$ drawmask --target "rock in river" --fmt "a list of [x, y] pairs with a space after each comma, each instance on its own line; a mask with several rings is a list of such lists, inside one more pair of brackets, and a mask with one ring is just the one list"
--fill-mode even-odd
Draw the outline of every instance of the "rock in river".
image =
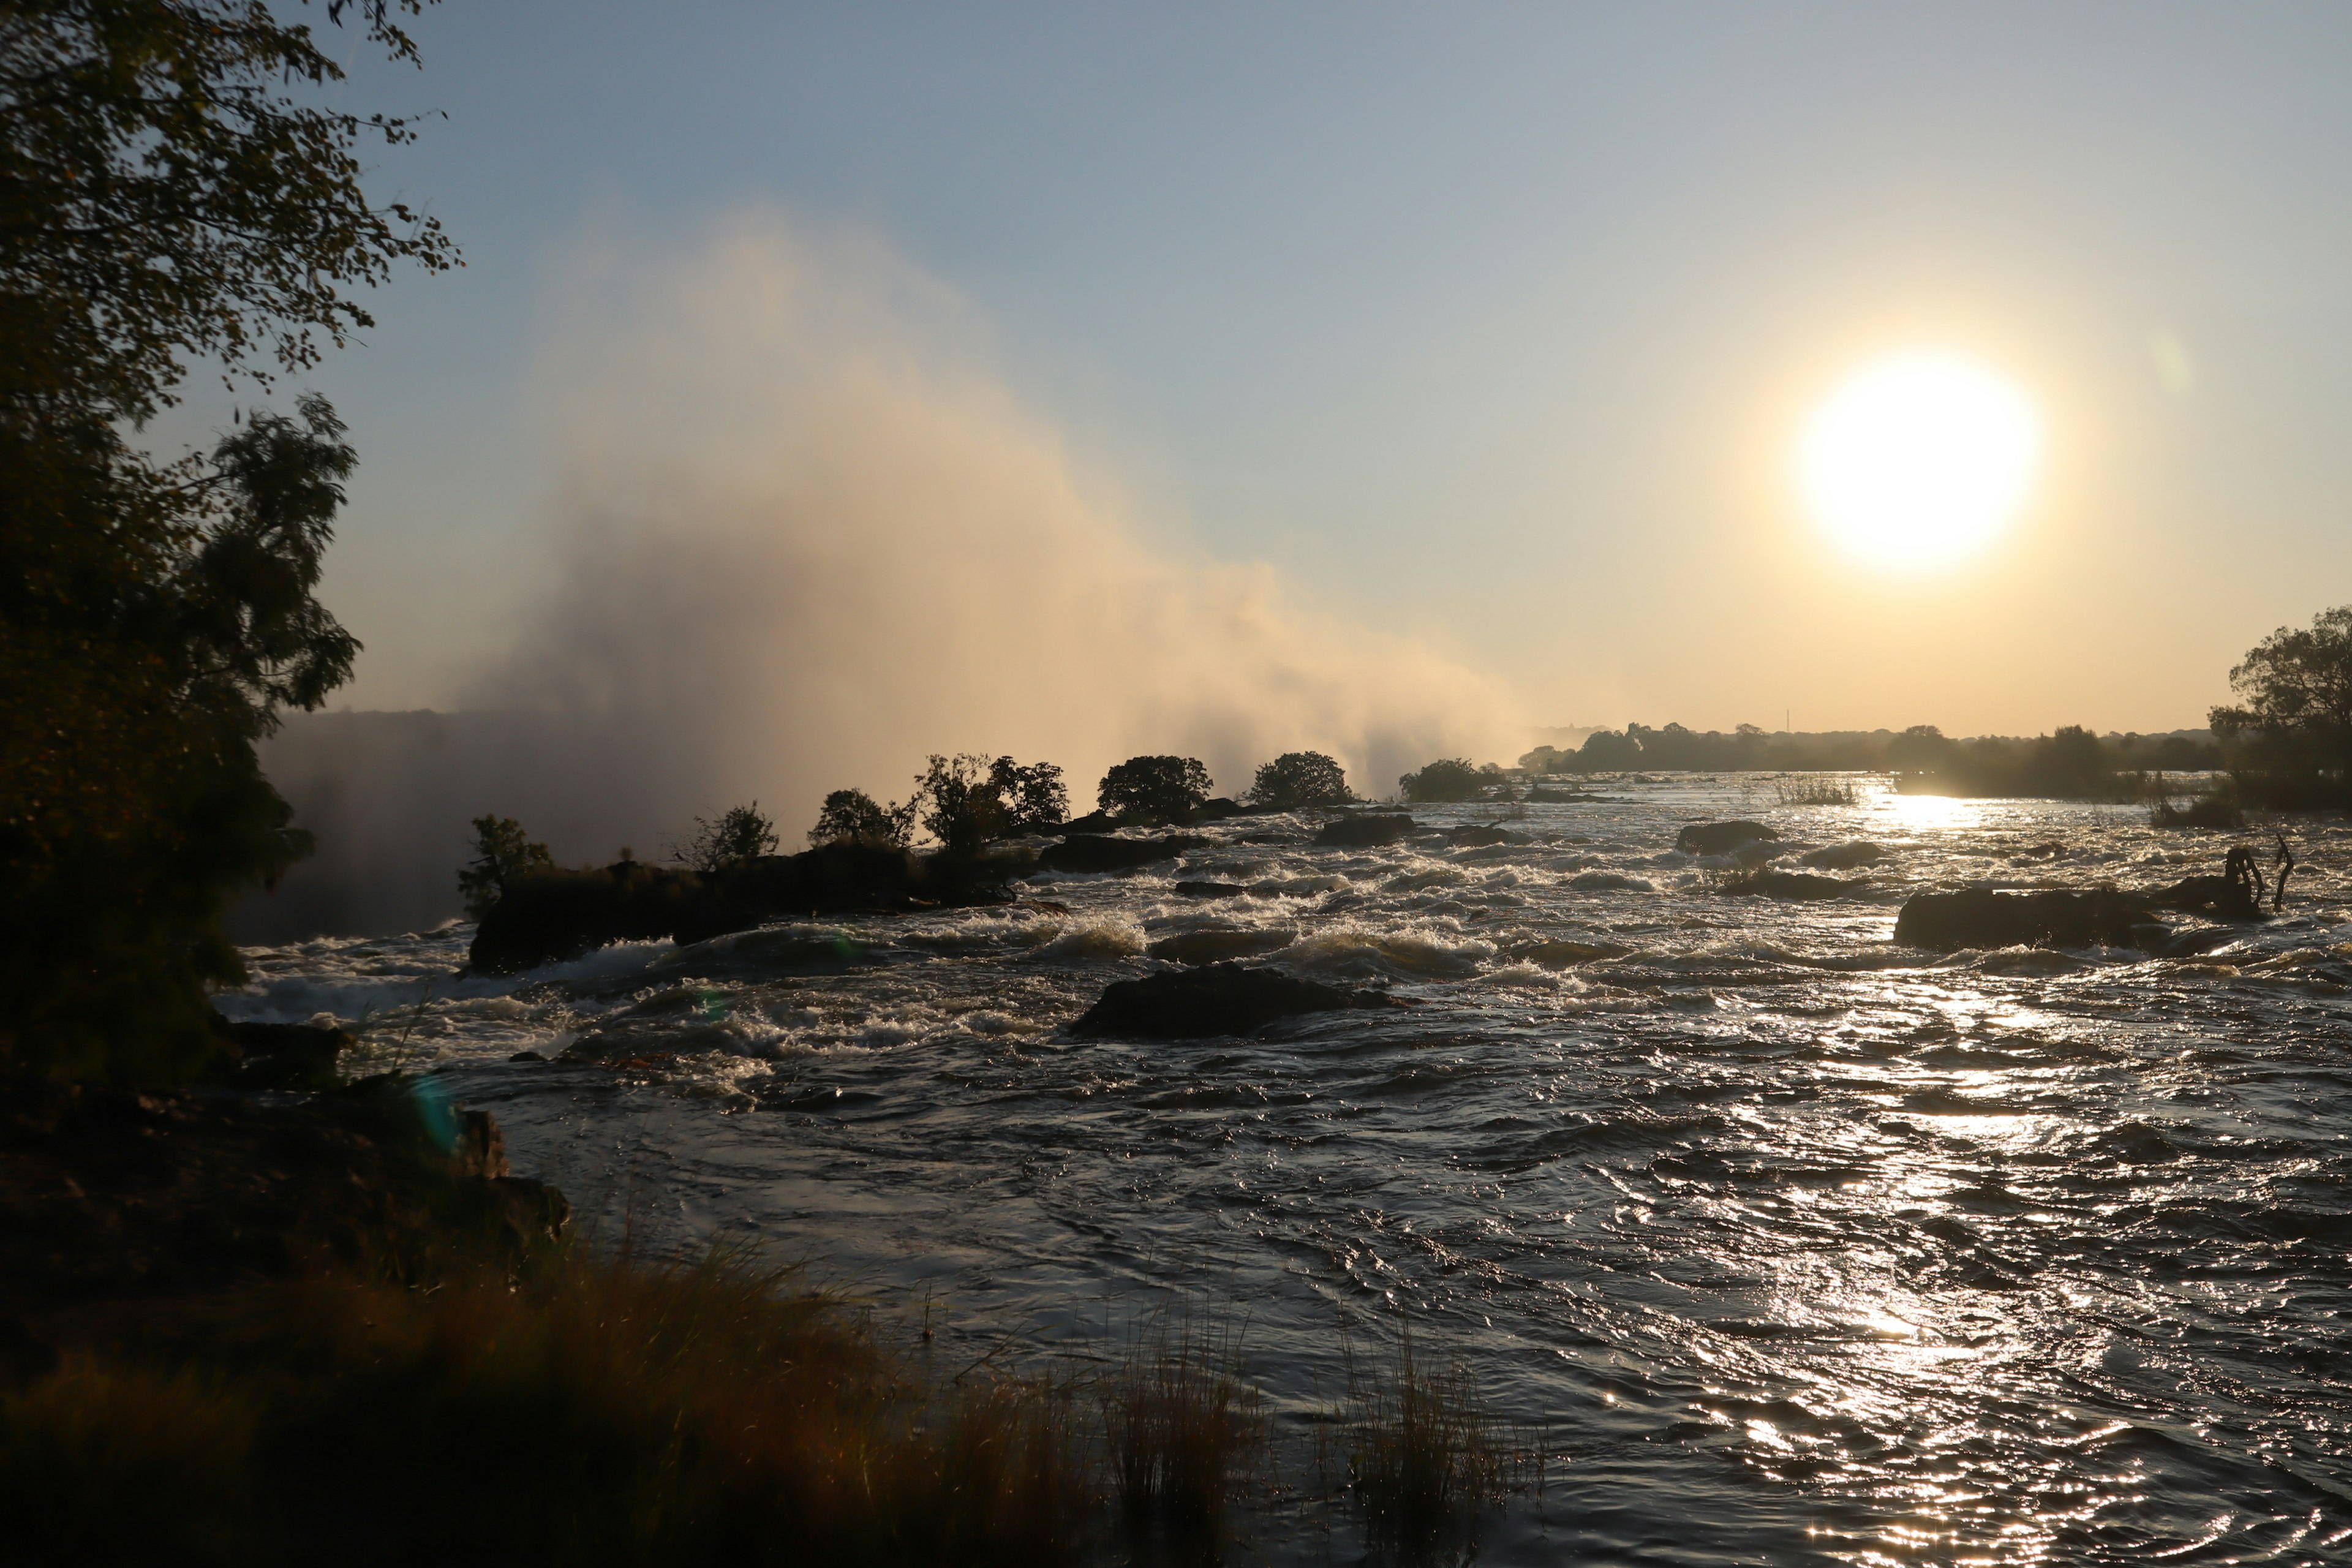
[[1750, 821], [1731, 821], [1687, 825], [1677, 835], [1675, 848], [1681, 852], [1696, 855], [1722, 855], [1756, 841], [1777, 841], [1780, 837], [1777, 831], [1765, 825]]
[[2147, 903], [2139, 897], [2114, 890], [2011, 892], [1974, 889], [1947, 893], [1920, 893], [1906, 900], [1899, 913], [1893, 939], [1898, 943], [1940, 950], [2036, 945], [2073, 948], [2095, 944], [2138, 945], [2155, 921]]
[[1408, 814], [1358, 813], [1340, 816], [1324, 825], [1313, 842], [1318, 847], [1369, 847], [1391, 844], [1411, 833], [1417, 824]]
[[1854, 840], [1812, 849], [1800, 857], [1801, 862], [1807, 866], [1828, 870], [1846, 870], [1876, 864], [1885, 858], [1882, 846], [1867, 841]]
[[1284, 1017], [1336, 1010], [1402, 1006], [1403, 1002], [1375, 990], [1350, 991], [1286, 975], [1276, 970], [1218, 963], [1200, 968], [1113, 983], [1071, 1028], [1076, 1035], [1114, 1035], [1150, 1038], [1177, 1038], [1249, 1034]]
[[1209, 841], [1202, 837], [1178, 834], [1151, 838], [1132, 838], [1097, 835], [1075, 835], [1044, 851], [1038, 860], [1044, 869], [1066, 873], [1103, 873], [1131, 869], [1175, 858]]

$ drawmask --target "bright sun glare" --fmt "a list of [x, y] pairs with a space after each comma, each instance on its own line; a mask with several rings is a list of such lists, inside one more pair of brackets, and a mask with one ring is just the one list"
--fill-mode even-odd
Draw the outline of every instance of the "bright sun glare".
[[1804, 435], [1798, 465], [1805, 497], [1815, 517], [1848, 548], [1880, 563], [1922, 567], [1957, 558], [1986, 542], [2016, 513], [2027, 495], [2041, 443], [2040, 423], [2032, 406], [2018, 389], [1969, 361], [1948, 354], [1921, 353], [1886, 360], [1865, 369], [1843, 384], [1815, 414]]

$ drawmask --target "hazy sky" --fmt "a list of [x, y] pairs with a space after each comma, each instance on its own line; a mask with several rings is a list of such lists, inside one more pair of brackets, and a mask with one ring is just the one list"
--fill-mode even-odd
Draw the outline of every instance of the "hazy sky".
[[[424, 72], [358, 65], [354, 103], [446, 110], [417, 147], [381, 157], [376, 190], [428, 203], [466, 250], [462, 274], [401, 277], [375, 300], [380, 328], [317, 377], [350, 419], [363, 463], [328, 595], [367, 645], [354, 705], [447, 705], [513, 637], [543, 564], [554, 478], [550, 378], [583, 331], [575, 278], [595, 255], [689, 255], [745, 216], [893, 258], [955, 320], [960, 365], [981, 364], [1171, 557], [1272, 566], [1293, 595], [1339, 618], [1410, 635], [1503, 684], [1530, 724], [1643, 721], [2030, 731], [2068, 721], [2142, 730], [2199, 723], [2239, 653], [2272, 627], [2352, 598], [2352, 9], [2315, 5], [488, 5], [450, 0], [416, 23]], [[1966, 353], [2020, 385], [2042, 410], [2047, 455], [2029, 510], [1990, 547], [1952, 568], [1906, 575], [1843, 556], [1801, 512], [1790, 460], [1805, 413], [1873, 354], [1920, 344]]]

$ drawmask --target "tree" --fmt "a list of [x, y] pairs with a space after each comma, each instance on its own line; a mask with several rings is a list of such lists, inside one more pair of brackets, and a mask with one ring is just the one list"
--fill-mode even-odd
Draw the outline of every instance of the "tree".
[[884, 806], [862, 791], [854, 788], [833, 791], [824, 798], [817, 823], [808, 833], [810, 844], [853, 843], [904, 849], [912, 834], [919, 802], [912, 798], [901, 805]]
[[554, 868], [552, 855], [545, 844], [530, 841], [518, 820], [488, 815], [473, 819], [475, 857], [457, 876], [467, 916], [478, 922], [501, 896], [509, 879], [527, 871]]
[[1479, 770], [1465, 758], [1433, 761], [1417, 772], [1401, 776], [1400, 786], [1406, 799], [1417, 803], [1463, 802], [1475, 799], [1492, 780], [1482, 775]]
[[1136, 823], [1168, 823], [1186, 820], [1211, 796], [1211, 778], [1203, 763], [1195, 759], [1171, 755], [1136, 756], [1112, 767], [1098, 784], [1097, 806], [1118, 821]]
[[1297, 752], [1284, 754], [1257, 769], [1247, 799], [1259, 806], [1286, 810], [1351, 804], [1356, 798], [1347, 784], [1344, 771], [1336, 760], [1321, 752]]
[[675, 858], [696, 871], [709, 876], [774, 852], [780, 842], [772, 819], [761, 813], [755, 801], [730, 808], [715, 820], [696, 817], [696, 830], [685, 846], [673, 851]]
[[2300, 775], [2314, 785], [2327, 774], [2339, 785], [2352, 768], [2352, 605], [2320, 612], [2307, 629], [2282, 627], [2255, 647], [2230, 673], [2230, 683], [2241, 702], [2211, 710], [2210, 727], [2262, 770], [2283, 775]]
[[1062, 769], [1057, 764], [1040, 763], [1025, 766], [1016, 765], [1011, 756], [1001, 756], [991, 765], [990, 781], [1003, 805], [1009, 832], [1037, 831], [1055, 827], [1068, 817], [1068, 799]]
[[[446, 268], [456, 256], [429, 217], [366, 201], [356, 152], [362, 136], [406, 142], [408, 124], [309, 106], [293, 98], [342, 78], [309, 32], [243, 0], [0, 0], [0, 983], [12, 1003], [0, 1026], [0, 1063], [15, 1070], [128, 1079], [183, 1076], [216, 1049], [207, 986], [238, 983], [245, 972], [220, 921], [241, 889], [272, 881], [309, 847], [259, 769], [255, 748], [285, 707], [313, 708], [347, 677], [358, 646], [312, 596], [354, 457], [329, 405], [305, 396], [291, 418], [260, 413], [203, 453], [164, 462], [132, 446], [129, 435], [175, 398], [192, 359], [263, 388], [371, 322], [352, 291], [383, 282], [398, 261]], [[352, 13], [396, 59], [415, 56], [394, 18], [418, 0], [326, 0], [331, 21]]]

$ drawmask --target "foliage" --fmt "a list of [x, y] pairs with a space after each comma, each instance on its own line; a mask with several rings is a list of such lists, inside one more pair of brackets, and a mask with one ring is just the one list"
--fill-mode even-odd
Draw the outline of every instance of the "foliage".
[[1187, 819], [1210, 797], [1212, 783], [1204, 764], [1196, 759], [1171, 755], [1136, 756], [1111, 767], [1097, 785], [1098, 808], [1119, 821], [1142, 824], [1178, 822]]
[[1476, 799], [1494, 780], [1465, 759], [1458, 758], [1434, 761], [1419, 771], [1401, 776], [1400, 784], [1405, 799], [1418, 803], [1460, 802]]
[[1284, 754], [1258, 768], [1247, 797], [1254, 805], [1281, 810], [1348, 805], [1356, 799], [1347, 784], [1343, 768], [1336, 760], [1321, 752], [1296, 752]]
[[996, 838], [1056, 825], [1067, 816], [1067, 797], [1058, 765], [1042, 763], [1021, 767], [1008, 755], [991, 760], [969, 753], [951, 757], [931, 754], [925, 773], [918, 778], [913, 805], [919, 805], [923, 827], [950, 854], [966, 854]]
[[918, 805], [917, 799], [886, 807], [861, 790], [845, 789], [831, 792], [824, 799], [816, 824], [807, 834], [811, 845], [846, 842], [904, 848], [912, 835]]
[[2210, 726], [2231, 745], [2233, 763], [2250, 791], [2281, 805], [2341, 802], [2352, 790], [2352, 605], [2320, 612], [2307, 629], [2282, 627], [2255, 647], [2229, 674], [2239, 704], [2213, 709]]
[[458, 872], [457, 879], [467, 916], [478, 922], [503, 894], [509, 878], [530, 870], [553, 868], [553, 857], [546, 845], [530, 840], [519, 820], [489, 815], [473, 819], [475, 858]]
[[1342, 1414], [1348, 1481], [1375, 1540], [1422, 1552], [1445, 1534], [1467, 1530], [1479, 1513], [1499, 1503], [1535, 1461], [1524, 1447], [1511, 1445], [1487, 1413], [1474, 1381], [1458, 1362], [1439, 1369], [1417, 1352], [1409, 1328], [1398, 1341], [1391, 1366], [1360, 1370], [1350, 1358], [1349, 1403]]
[[[349, 295], [403, 260], [446, 268], [455, 258], [431, 220], [366, 202], [355, 152], [363, 135], [404, 142], [411, 128], [296, 102], [342, 76], [308, 31], [236, 0], [61, 0], [0, 5], [0, 983], [12, 997], [0, 1060], [36, 1073], [165, 1079], [197, 1069], [214, 1049], [205, 986], [239, 982], [244, 970], [219, 921], [240, 889], [275, 879], [309, 845], [258, 769], [254, 748], [285, 706], [312, 708], [347, 677], [358, 646], [312, 596], [354, 457], [324, 399], [301, 397], [293, 416], [255, 415], [206, 452], [164, 463], [131, 446], [127, 434], [170, 403], [192, 358], [268, 385], [267, 366], [299, 372], [370, 320]], [[415, 58], [389, 0], [329, 0], [331, 20], [353, 11], [395, 58]]]
[[695, 831], [686, 845], [675, 850], [673, 858], [699, 873], [712, 874], [774, 852], [780, 841], [772, 819], [760, 812], [756, 800], [748, 805], [731, 807], [714, 821], [697, 816]]
[[1189, 1532], [1212, 1531], [1221, 1522], [1230, 1499], [1268, 1457], [1267, 1426], [1260, 1396], [1241, 1376], [1239, 1331], [1202, 1321], [1187, 1310], [1159, 1321], [1135, 1338], [1098, 1388], [1110, 1477], [1131, 1520], [1157, 1518]]

